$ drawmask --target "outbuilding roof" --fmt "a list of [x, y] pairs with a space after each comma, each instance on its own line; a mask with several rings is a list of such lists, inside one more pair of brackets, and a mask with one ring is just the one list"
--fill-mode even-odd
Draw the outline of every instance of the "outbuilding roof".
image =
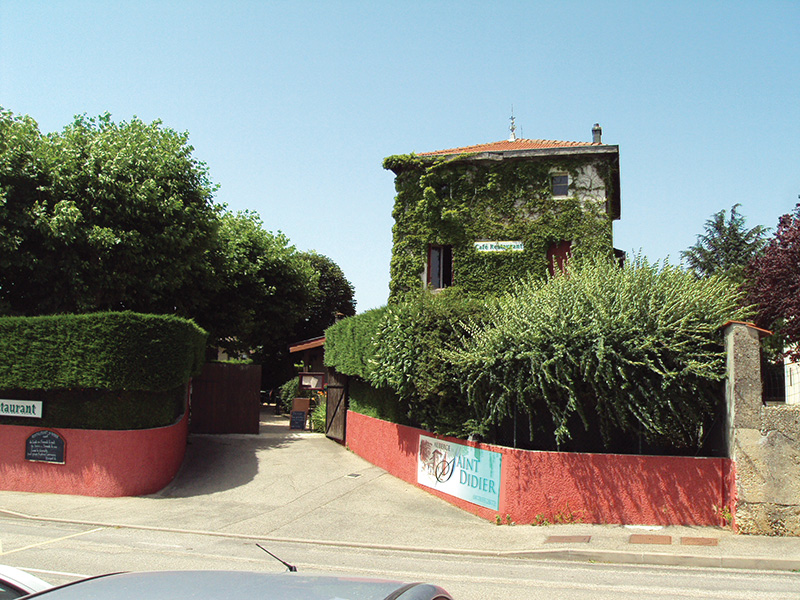
[[313, 338], [301, 341], [294, 344], [289, 347], [289, 352], [294, 353], [303, 351], [319, 347], [323, 347], [325, 343], [325, 335], [320, 337]]

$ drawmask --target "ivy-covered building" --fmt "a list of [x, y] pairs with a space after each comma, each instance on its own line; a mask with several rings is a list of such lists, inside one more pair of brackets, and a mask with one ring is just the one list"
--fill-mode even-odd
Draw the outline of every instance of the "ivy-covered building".
[[592, 130], [592, 142], [571, 142], [515, 138], [513, 123], [509, 140], [419, 154], [389, 156], [383, 166], [394, 172], [396, 189], [390, 293], [393, 299], [420, 288], [439, 289], [455, 285], [472, 294], [493, 294], [505, 288], [511, 279], [529, 273], [545, 275], [570, 256], [613, 252], [612, 221], [620, 218], [619, 146], [602, 144], [600, 127], [596, 124]]

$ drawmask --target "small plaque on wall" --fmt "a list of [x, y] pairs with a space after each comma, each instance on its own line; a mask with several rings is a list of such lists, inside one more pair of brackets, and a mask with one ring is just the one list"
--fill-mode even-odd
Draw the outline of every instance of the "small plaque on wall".
[[307, 390], [324, 390], [326, 375], [322, 372], [300, 372], [299, 374], [300, 388]]
[[47, 430], [42, 430], [36, 432], [29, 437], [26, 442], [26, 449], [25, 458], [30, 461], [63, 464], [65, 463], [65, 442], [57, 433]]

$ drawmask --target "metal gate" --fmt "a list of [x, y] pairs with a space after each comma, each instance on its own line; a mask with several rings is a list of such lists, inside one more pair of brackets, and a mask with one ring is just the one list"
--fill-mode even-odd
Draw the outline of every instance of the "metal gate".
[[326, 423], [325, 433], [328, 438], [342, 442], [345, 440], [346, 432], [347, 392], [347, 376], [339, 373], [334, 368], [327, 368], [327, 390]]

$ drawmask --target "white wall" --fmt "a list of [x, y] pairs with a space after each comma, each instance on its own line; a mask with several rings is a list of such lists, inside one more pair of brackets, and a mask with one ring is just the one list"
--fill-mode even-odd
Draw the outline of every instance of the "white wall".
[[800, 405], [800, 363], [794, 362], [790, 362], [789, 358], [784, 358], [784, 365], [786, 400], [786, 404], [796, 404]]

